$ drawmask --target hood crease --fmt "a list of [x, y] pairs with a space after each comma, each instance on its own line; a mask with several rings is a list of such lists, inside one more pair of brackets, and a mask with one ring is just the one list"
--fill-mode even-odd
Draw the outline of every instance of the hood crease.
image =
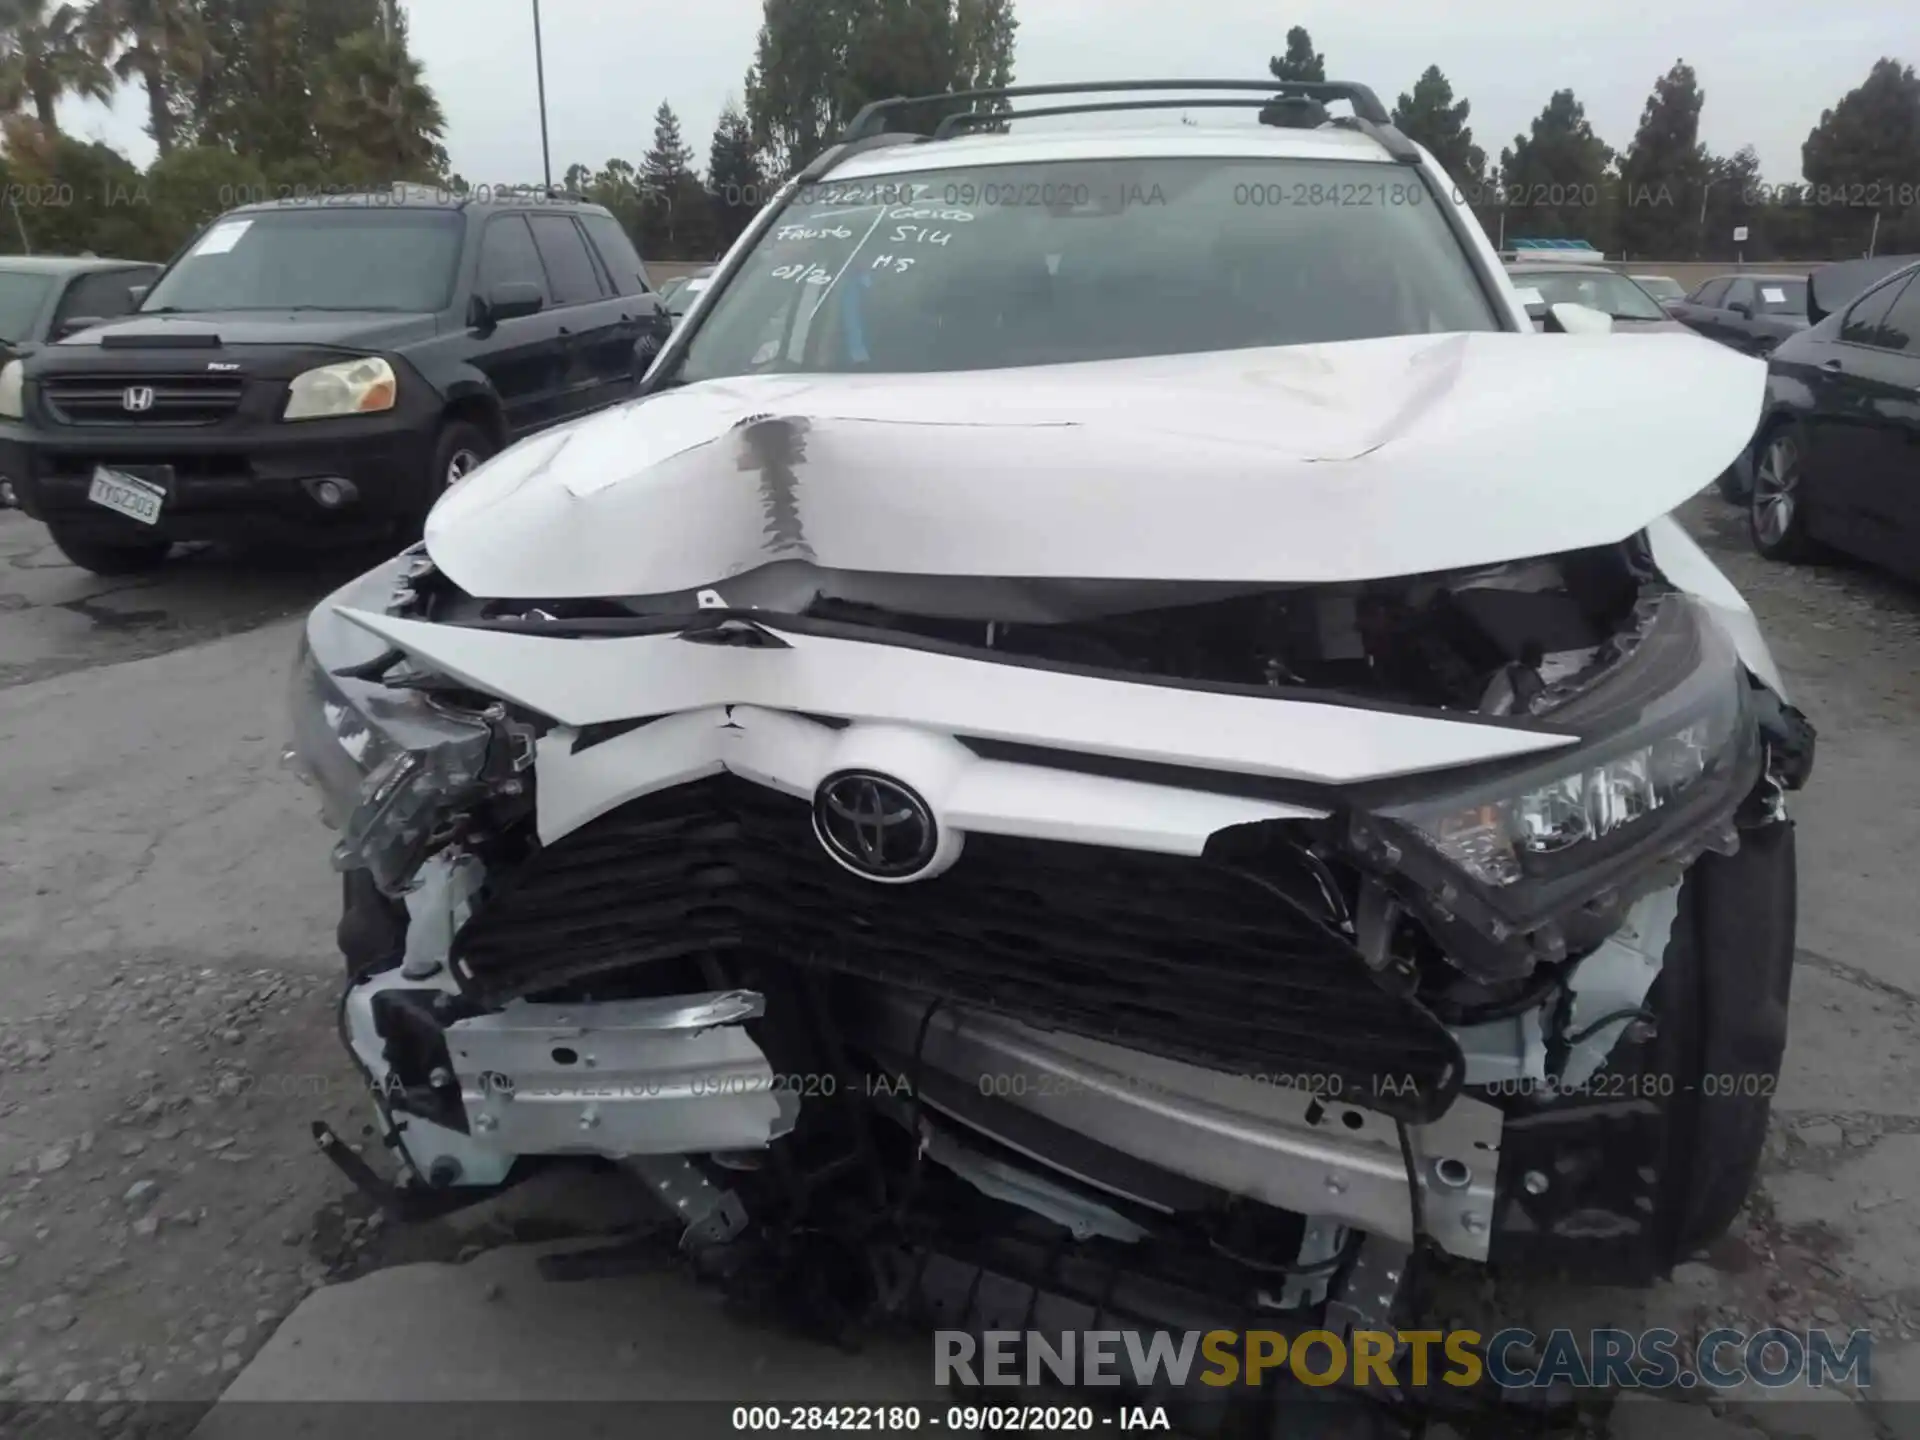
[[1304, 584], [1349, 582], [1488, 565], [1622, 541], [1709, 484], [1749, 441], [1764, 398], [1765, 364], [1692, 335], [1442, 335], [940, 374], [760, 376], [683, 385], [568, 424], [556, 445], [515, 446], [475, 471], [437, 505], [426, 526], [428, 552], [453, 583], [483, 598], [549, 599], [690, 592], [780, 560], [803, 559], [834, 570], [904, 575]]

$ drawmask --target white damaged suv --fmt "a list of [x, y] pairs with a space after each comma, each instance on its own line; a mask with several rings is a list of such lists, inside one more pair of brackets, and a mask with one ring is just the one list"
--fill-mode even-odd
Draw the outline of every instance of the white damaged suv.
[[[1409, 1254], [1623, 1277], [1656, 1275], [1727, 1226], [1751, 1184], [1783, 1048], [1796, 917], [1789, 793], [1807, 778], [1813, 745], [1742, 598], [1669, 516], [1742, 450], [1762, 405], [1764, 366], [1690, 336], [1613, 334], [1566, 309], [1539, 335], [1469, 209], [1363, 86], [1262, 82], [1181, 86], [1182, 105], [1235, 122], [1145, 126], [1119, 109], [1165, 110], [1164, 86], [1111, 85], [1093, 100], [1008, 110], [1047, 86], [872, 106], [735, 244], [629, 404], [523, 441], [457, 483], [414, 548], [329, 596], [309, 617], [295, 672], [295, 752], [341, 832], [343, 1029], [401, 1173], [393, 1186], [327, 1143], [367, 1186], [416, 1210], [482, 1196], [534, 1167], [610, 1158], [668, 1201], [702, 1269], [814, 1304], [827, 1327], [920, 1302], [955, 1326], [1097, 1308], [1108, 1326], [1386, 1319], [1404, 1296]], [[886, 129], [912, 108], [954, 111], [930, 136]], [[1075, 129], [1029, 122], [1073, 110], [1098, 114]]]

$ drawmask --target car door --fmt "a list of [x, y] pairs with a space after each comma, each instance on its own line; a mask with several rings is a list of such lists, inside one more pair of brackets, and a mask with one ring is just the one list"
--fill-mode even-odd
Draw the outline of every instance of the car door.
[[1891, 345], [1890, 314], [1911, 281], [1902, 275], [1868, 291], [1849, 306], [1831, 342], [1808, 353], [1796, 376], [1807, 388], [1810, 407], [1801, 427], [1806, 449], [1803, 466], [1808, 526], [1816, 535], [1865, 558], [1881, 559], [1888, 546], [1889, 501], [1886, 497], [1887, 444], [1881, 432], [1885, 385], [1905, 368], [1899, 346]]
[[532, 213], [528, 217], [553, 296], [566, 355], [559, 398], [562, 417], [572, 418], [600, 407], [612, 398], [609, 351], [619, 344], [618, 306], [577, 222], [569, 212]]
[[1757, 287], [1752, 279], [1738, 278], [1732, 281], [1715, 313], [1715, 338], [1746, 353], [1752, 353], [1755, 348], [1755, 330], [1753, 318], [1757, 309]]
[[1753, 354], [1769, 354], [1782, 340], [1806, 327], [1806, 282], [1778, 278], [1755, 282], [1754, 314], [1748, 327], [1752, 337]]
[[1920, 578], [1920, 272], [1910, 272], [1905, 281], [1889, 285], [1898, 293], [1859, 347], [1861, 354], [1852, 367], [1859, 398], [1860, 467], [1858, 504], [1869, 558], [1908, 575]]
[[610, 214], [585, 211], [578, 217], [608, 280], [618, 296], [618, 340], [610, 344], [604, 365], [613, 400], [627, 397], [671, 332], [672, 321], [662, 297], [651, 288], [643, 263], [619, 221]]
[[1718, 277], [1705, 282], [1694, 290], [1676, 309], [1676, 317], [1699, 333], [1717, 338], [1714, 331], [1715, 321], [1715, 308], [1731, 283], [1726, 277]]
[[162, 268], [152, 265], [83, 273], [72, 277], [52, 314], [47, 339], [56, 340], [94, 324], [130, 315], [134, 307], [133, 287], [152, 284]]
[[499, 398], [509, 436], [516, 439], [560, 419], [564, 360], [560, 313], [554, 310], [544, 268], [525, 215], [509, 212], [487, 217], [481, 234], [475, 284], [475, 298], [484, 302], [501, 285], [533, 285], [541, 296], [543, 308], [534, 314], [505, 318], [474, 328], [476, 346], [470, 362], [485, 375]]

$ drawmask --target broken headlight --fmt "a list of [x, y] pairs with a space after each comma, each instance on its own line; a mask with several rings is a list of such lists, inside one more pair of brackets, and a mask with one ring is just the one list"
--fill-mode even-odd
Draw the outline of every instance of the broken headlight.
[[1757, 775], [1759, 744], [1748, 682], [1729, 638], [1688, 596], [1668, 595], [1657, 600], [1631, 653], [1596, 683], [1539, 717], [1582, 736], [1581, 742], [1461, 784], [1445, 785], [1373, 810], [1376, 817], [1399, 825], [1521, 923], [1547, 901], [1581, 897], [1613, 867], [1642, 865], [1647, 856], [1680, 855], [1705, 832], [1722, 828]]
[[482, 784], [496, 732], [486, 717], [449, 711], [426, 695], [328, 671], [304, 634], [294, 664], [290, 701], [293, 741], [287, 757], [321, 794], [323, 820], [342, 835], [332, 854], [338, 870], [367, 869], [383, 893], [400, 894], [428, 851], [444, 816]]

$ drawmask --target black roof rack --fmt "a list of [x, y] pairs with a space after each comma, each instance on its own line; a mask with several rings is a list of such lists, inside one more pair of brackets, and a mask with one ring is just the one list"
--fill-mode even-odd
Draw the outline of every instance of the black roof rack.
[[[1419, 163], [1419, 149], [1394, 126], [1389, 113], [1369, 86], [1343, 81], [1286, 81], [1270, 78], [1262, 80], [1125, 80], [1002, 87], [887, 99], [869, 103], [854, 116], [840, 138], [843, 146], [886, 134], [889, 113], [919, 107], [965, 101], [971, 109], [941, 120], [933, 138], [942, 139], [969, 125], [1071, 114], [1143, 109], [1170, 109], [1233, 105], [1264, 106], [1273, 102], [1346, 100], [1354, 111], [1354, 127], [1369, 135], [1400, 163]], [[982, 109], [980, 105], [1027, 97], [1120, 94], [1144, 98], [1043, 107], [1026, 111]], [[1258, 96], [1264, 99], [1144, 99], [1151, 92], [1235, 92], [1237, 96]], [[829, 152], [836, 160], [847, 152]]]
[[1165, 91], [1228, 91], [1305, 96], [1321, 100], [1345, 99], [1358, 117], [1380, 127], [1391, 126], [1391, 116], [1370, 88], [1356, 83], [1335, 81], [1285, 81], [1271, 78], [1263, 80], [1128, 80], [1019, 86], [950, 92], [912, 97], [896, 97], [870, 103], [855, 115], [840, 139], [845, 143], [884, 130], [883, 117], [890, 111], [944, 101], [990, 101], [1034, 96]]
[[956, 131], [976, 125], [986, 126], [1011, 121], [1075, 114], [1164, 109], [1222, 108], [1271, 109], [1281, 113], [1298, 108], [1303, 123], [1297, 128], [1312, 128], [1322, 123], [1330, 123], [1323, 106], [1312, 97], [1268, 93], [1265, 97], [1215, 97], [1144, 99], [1031, 108], [1009, 111], [962, 111], [945, 116], [934, 129], [933, 140], [949, 139]]

